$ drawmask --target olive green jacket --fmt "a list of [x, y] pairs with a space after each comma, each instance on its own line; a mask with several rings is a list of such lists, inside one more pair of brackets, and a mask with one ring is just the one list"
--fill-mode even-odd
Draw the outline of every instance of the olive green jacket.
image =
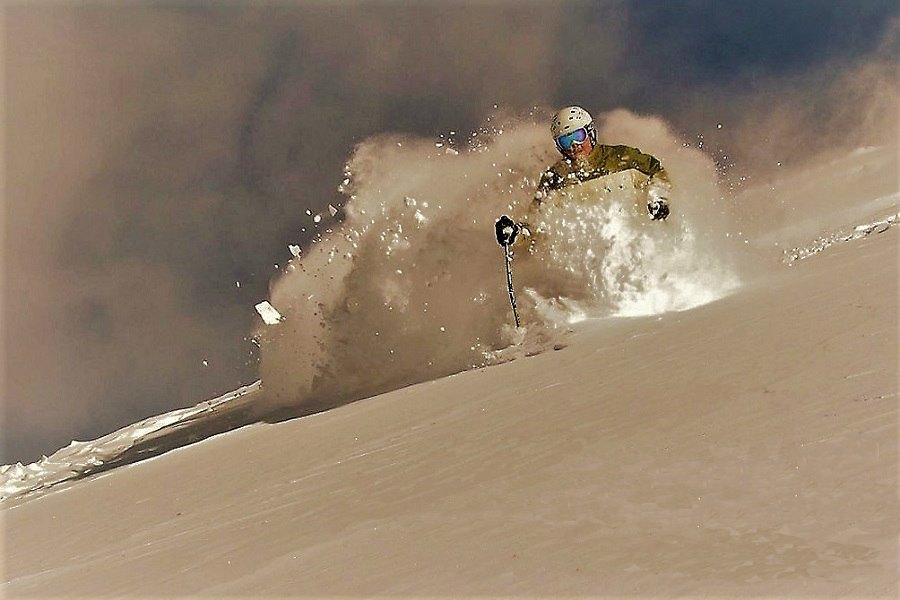
[[534, 197], [534, 203], [541, 204], [549, 192], [621, 171], [634, 169], [648, 176], [651, 187], [668, 187], [669, 181], [668, 175], [658, 159], [635, 148], [623, 145], [601, 145], [595, 147], [584, 162], [580, 164], [568, 158], [562, 159], [543, 172]]

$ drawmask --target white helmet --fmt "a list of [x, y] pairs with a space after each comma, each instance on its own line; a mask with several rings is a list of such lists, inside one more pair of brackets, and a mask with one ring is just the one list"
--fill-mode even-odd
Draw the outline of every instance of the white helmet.
[[556, 113], [551, 122], [551, 130], [554, 140], [563, 135], [571, 132], [583, 127], [593, 129], [593, 119], [589, 113], [584, 109], [578, 106], [570, 106], [562, 109]]

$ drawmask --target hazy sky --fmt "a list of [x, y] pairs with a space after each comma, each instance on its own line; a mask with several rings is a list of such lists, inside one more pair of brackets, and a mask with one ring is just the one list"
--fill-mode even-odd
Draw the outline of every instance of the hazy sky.
[[689, 1], [647, 0], [637, 3], [611, 0], [591, 3], [565, 2], [299, 2], [252, 8], [250, 4], [130, 3], [126, 6], [20, 3], [3, 8], [4, 164], [2, 319], [4, 357], [2, 462], [30, 461], [75, 439], [93, 438], [138, 419], [212, 397], [256, 378], [256, 355], [248, 338], [258, 317], [252, 307], [268, 295], [268, 283], [288, 256], [288, 243], [305, 243], [306, 208], [316, 211], [341, 200], [336, 188], [353, 145], [376, 133], [399, 132], [430, 137], [478, 128], [495, 109], [521, 114], [576, 102], [598, 113], [618, 106], [663, 116], [690, 141], [704, 133], [712, 152], [722, 146], [747, 172], [798, 159], [837, 139], [852, 143], [872, 115], [859, 109], [885, 86], [895, 92], [899, 5], [893, 0]]

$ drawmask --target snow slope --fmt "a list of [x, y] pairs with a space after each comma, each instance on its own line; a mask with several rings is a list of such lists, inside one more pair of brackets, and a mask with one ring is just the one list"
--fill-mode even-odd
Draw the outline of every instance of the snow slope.
[[[543, 155], [546, 127], [515, 121], [481, 130], [464, 143], [387, 137], [370, 139], [356, 148], [341, 186], [347, 197], [342, 222], [337, 222], [338, 208], [310, 217], [309, 226], [317, 231], [317, 244], [307, 251], [291, 244], [291, 259], [272, 293], [280, 311], [266, 300], [255, 306], [266, 324], [260, 333], [266, 394], [253, 393], [255, 386], [188, 408], [148, 419], [92, 442], [77, 442], [33, 464], [0, 466], [0, 499], [14, 499], [56, 484], [145, 458], [261, 418], [270, 420], [307, 414], [388, 390], [551, 348], [571, 323], [592, 316], [636, 316], [690, 308], [720, 298], [739, 283], [727, 257], [728, 245], [710, 238], [722, 229], [715, 211], [725, 209], [712, 160], [698, 150], [681, 145], [661, 120], [618, 111], [604, 117], [603, 138], [634, 140], [663, 157], [678, 186], [672, 200], [680, 214], [665, 224], [647, 220], [641, 176], [628, 172], [593, 181], [563, 193], [536, 215], [527, 211], [538, 173], [550, 158]], [[511, 329], [501, 254], [491, 235], [494, 218], [503, 211], [530, 221], [539, 242], [532, 253], [522, 244], [514, 250], [520, 309], [528, 327], [517, 331]]]
[[110, 472], [4, 510], [7, 535], [6, 594], [97, 596], [103, 594], [160, 596], [222, 594], [245, 596], [366, 595], [731, 595], [895, 595], [897, 590], [897, 269], [898, 231], [893, 230], [835, 248], [716, 303], [665, 317], [594, 320], [579, 324], [564, 349], [399, 390], [313, 416], [276, 425], [255, 425]]
[[[896, 150], [857, 154], [836, 187], [813, 168], [797, 175], [783, 190], [806, 189], [794, 198], [762, 185], [741, 197], [743, 212], [709, 235], [740, 242], [748, 253], [720, 259], [742, 273], [743, 285], [715, 301], [684, 310], [628, 317], [616, 311], [578, 321], [565, 306], [555, 308], [564, 318], [548, 338], [527, 339], [496, 354], [498, 364], [414, 385], [279, 424], [258, 423], [138, 462], [118, 459], [138, 447], [171, 449], [186, 441], [192, 428], [217, 422], [211, 404], [171, 414], [52, 456], [40, 467], [4, 469], [5, 574], [2, 589], [7, 595], [58, 596], [378, 596], [742, 595], [895, 597], [898, 592], [898, 521], [896, 517], [898, 462], [898, 254]], [[211, 403], [228, 415], [239, 415], [268, 392], [253, 385]], [[63, 482], [66, 463], [82, 478], [91, 462], [123, 466], [76, 481]]]

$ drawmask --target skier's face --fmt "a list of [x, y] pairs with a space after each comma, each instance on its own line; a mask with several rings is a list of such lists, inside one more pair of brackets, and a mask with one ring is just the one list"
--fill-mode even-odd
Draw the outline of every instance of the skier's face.
[[556, 138], [557, 147], [563, 155], [571, 159], [576, 159], [585, 157], [589, 155], [592, 149], [592, 145], [588, 128], [580, 128]]
[[567, 151], [563, 152], [566, 156], [572, 159], [579, 159], [587, 157], [593, 149], [590, 138], [588, 137], [582, 142], [572, 144]]

